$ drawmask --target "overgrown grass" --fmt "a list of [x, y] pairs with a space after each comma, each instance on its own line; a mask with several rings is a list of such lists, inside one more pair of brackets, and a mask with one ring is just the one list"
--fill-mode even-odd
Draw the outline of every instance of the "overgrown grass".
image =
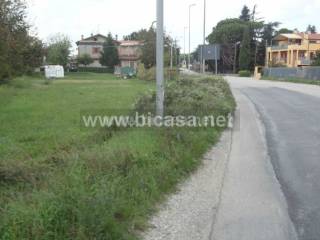
[[262, 80], [266, 80], [277, 81], [284, 82], [299, 83], [315, 85], [320, 85], [320, 80], [313, 80], [297, 78], [291, 77], [285, 78], [269, 77], [264, 76], [263, 75]]
[[[113, 132], [111, 137], [104, 129], [81, 130], [79, 122], [81, 109], [130, 109], [139, 95], [153, 89], [153, 85], [137, 80], [119, 80], [110, 75], [74, 74], [63, 80], [56, 81], [46, 86], [41, 79], [24, 79], [31, 82], [31, 86], [24, 88], [0, 87], [1, 134], [0, 165], [0, 239], [115, 239], [124, 240], [137, 239], [137, 233], [146, 227], [146, 220], [155, 209], [155, 205], [164, 198], [165, 194], [173, 191], [177, 183], [195, 169], [201, 162], [201, 158], [208, 148], [217, 141], [222, 129], [156, 129], [140, 130], [130, 129]], [[191, 105], [208, 101], [203, 110], [212, 109], [217, 115], [234, 110], [234, 101], [227, 85], [222, 79], [208, 79], [180, 81], [167, 89], [173, 99], [165, 101], [168, 107], [176, 105], [170, 109], [179, 108], [185, 98]], [[147, 103], [144, 108], [140, 103], [154, 96], [150, 95], [141, 98], [136, 107], [142, 111], [148, 108]], [[177, 95], [181, 96], [181, 101], [175, 100]], [[210, 96], [215, 91], [215, 97]]]

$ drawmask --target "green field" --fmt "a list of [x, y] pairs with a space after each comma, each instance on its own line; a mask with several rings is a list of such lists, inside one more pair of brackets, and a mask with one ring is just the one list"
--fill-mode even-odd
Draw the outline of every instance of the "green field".
[[[158, 129], [139, 130], [135, 129], [124, 129], [111, 132], [104, 129], [91, 129], [85, 130], [80, 127], [80, 114], [81, 110], [122, 109], [132, 109], [134, 103], [141, 94], [153, 89], [155, 84], [135, 79], [122, 80], [107, 74], [90, 74], [82, 73], [69, 75], [64, 79], [49, 83], [40, 78], [23, 77], [14, 81], [8, 86], [0, 86], [0, 226], [0, 239], [107, 239], [124, 240], [137, 239], [140, 231], [145, 229], [147, 220], [158, 202], [164, 199], [165, 194], [173, 191], [177, 183], [195, 169], [201, 162], [201, 158], [208, 148], [218, 140], [221, 129], [176, 130]], [[231, 112], [234, 107], [233, 99], [226, 83], [221, 79], [212, 83], [211, 89], [217, 96], [209, 98], [213, 105]], [[187, 99], [194, 102], [194, 96], [190, 95]], [[191, 94], [199, 94], [194, 90], [190, 89]], [[202, 93], [203, 99], [208, 97]], [[206, 85], [202, 91], [207, 91]], [[184, 93], [188, 95], [189, 89]]]

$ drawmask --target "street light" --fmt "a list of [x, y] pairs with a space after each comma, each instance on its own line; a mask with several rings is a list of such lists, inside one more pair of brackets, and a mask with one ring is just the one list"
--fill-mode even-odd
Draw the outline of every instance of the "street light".
[[157, 0], [157, 27], [156, 58], [156, 64], [157, 68], [156, 75], [157, 88], [156, 105], [156, 111], [157, 117], [161, 117], [161, 119], [163, 118], [164, 114], [164, 34], [163, 13], [163, 0]]
[[154, 24], [158, 23], [156, 22], [158, 21], [153, 21], [150, 27], [150, 29], [153, 29]]
[[190, 69], [191, 59], [191, 8], [197, 5], [195, 4], [190, 4], [189, 7], [189, 47], [188, 62], [188, 69]]

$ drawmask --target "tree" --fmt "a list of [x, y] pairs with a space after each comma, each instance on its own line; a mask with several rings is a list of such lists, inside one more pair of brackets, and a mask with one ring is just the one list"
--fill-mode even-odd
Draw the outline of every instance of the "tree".
[[278, 30], [275, 32], [275, 35], [284, 34], [289, 34], [294, 32], [295, 31], [286, 28], [282, 28]]
[[242, 40], [243, 36], [244, 29], [247, 27], [247, 24], [243, 21], [239, 19], [235, 18], [233, 19], [226, 19], [221, 21], [213, 28], [212, 32], [207, 38], [210, 44], [220, 43], [220, 44], [224, 43], [225, 44], [234, 44]]
[[148, 34], [149, 34], [149, 31], [145, 29], [142, 29], [136, 32], [133, 32], [129, 35], [123, 37], [124, 40], [135, 40], [142, 41], [146, 39]]
[[250, 21], [251, 17], [250, 10], [245, 4], [241, 12], [241, 16], [240, 14], [239, 19], [243, 21], [248, 21], [246, 22]]
[[26, 21], [26, 5], [24, 1], [18, 0], [1, 0], [0, 3], [0, 82], [4, 82], [10, 80], [12, 77], [23, 74], [28, 73], [40, 65], [42, 57], [42, 42], [37, 37], [29, 35], [29, 26]]
[[261, 37], [262, 41], [268, 45], [271, 45], [272, 39], [273, 39], [276, 34], [277, 36], [276, 29], [281, 24], [278, 22], [271, 22], [264, 24], [262, 31]]
[[308, 25], [307, 30], [306, 28], [306, 33], [310, 33], [314, 34], [318, 31], [316, 31], [316, 26], [314, 25]]
[[47, 49], [47, 61], [49, 64], [56, 65], [62, 65], [63, 67], [67, 67], [68, 61], [70, 55], [71, 43], [69, 37], [65, 35], [61, 34], [56, 34], [49, 39], [49, 43]]
[[[141, 48], [141, 63], [143, 63], [145, 67], [145, 68], [149, 69], [155, 66], [156, 64], [156, 32], [154, 28], [150, 28], [149, 30], [144, 29], [134, 32], [129, 35], [124, 37], [125, 40], [137, 40], [143, 42], [143, 44]], [[165, 66], [169, 66], [170, 62], [170, 50], [172, 43], [174, 46], [174, 43], [171, 37], [167, 35], [164, 38], [164, 64]], [[173, 63], [177, 62], [177, 58], [175, 53], [175, 58], [173, 59]]]
[[320, 52], [319, 50], [316, 54], [315, 59], [314, 57], [313, 64], [311, 65], [316, 66], [320, 66]]
[[140, 34], [139, 40], [141, 40], [144, 42], [142, 47], [141, 50], [142, 52], [141, 61], [145, 66], [147, 69], [152, 67], [156, 65], [156, 33], [154, 29], [152, 28], [150, 28], [148, 32], [144, 32], [142, 29], [142, 32]]
[[117, 47], [111, 33], [110, 32], [107, 36], [107, 38], [103, 46], [103, 51], [101, 52], [100, 63], [102, 65], [107, 67], [114, 68], [118, 63], [119, 65], [119, 57]]
[[238, 50], [236, 43], [242, 41], [245, 30], [249, 31], [249, 43], [251, 56], [249, 56], [250, 66], [252, 67], [255, 60], [255, 54], [256, 44], [258, 36], [257, 35], [261, 30], [263, 26], [263, 23], [258, 21], [244, 21], [238, 18], [232, 19], [226, 19], [221, 21], [214, 27], [212, 33], [206, 38], [210, 44], [221, 44], [221, 63], [223, 70], [221, 71], [233, 71], [235, 61], [238, 62], [235, 56], [238, 58], [239, 57]]
[[94, 62], [94, 61], [89, 54], [84, 54], [80, 56], [77, 58], [78, 63], [83, 65], [85, 66], [89, 65]]
[[251, 53], [250, 48], [251, 50], [250, 41], [251, 41], [250, 36], [250, 32], [249, 28], [245, 29], [245, 30], [243, 34], [243, 38], [241, 44], [240, 50], [239, 61], [240, 70], [248, 70], [250, 69], [251, 59]]

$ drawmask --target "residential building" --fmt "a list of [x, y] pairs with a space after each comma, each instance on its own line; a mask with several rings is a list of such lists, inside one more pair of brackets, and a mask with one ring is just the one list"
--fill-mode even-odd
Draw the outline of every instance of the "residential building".
[[118, 41], [118, 48], [119, 58], [121, 63], [121, 67], [130, 67], [136, 69], [137, 69], [141, 56], [142, 52], [141, 51], [142, 42], [138, 41]]
[[272, 46], [267, 47], [266, 54], [266, 66], [279, 65], [283, 65], [288, 67], [309, 66], [312, 64], [312, 61], [316, 55], [317, 52], [320, 51], [320, 34], [293, 33], [291, 34], [280, 34], [274, 38]]
[[[103, 45], [108, 37], [98, 34], [96, 35], [92, 35], [85, 39], [82, 35], [82, 39], [76, 43], [78, 47], [78, 57], [84, 54], [88, 54], [95, 61], [86, 67], [103, 67], [99, 61], [101, 54], [103, 50]], [[120, 66], [123, 67], [131, 67], [136, 69], [140, 60], [141, 56], [141, 51], [142, 41], [121, 41], [115, 40], [115, 44], [117, 48], [119, 54]]]

